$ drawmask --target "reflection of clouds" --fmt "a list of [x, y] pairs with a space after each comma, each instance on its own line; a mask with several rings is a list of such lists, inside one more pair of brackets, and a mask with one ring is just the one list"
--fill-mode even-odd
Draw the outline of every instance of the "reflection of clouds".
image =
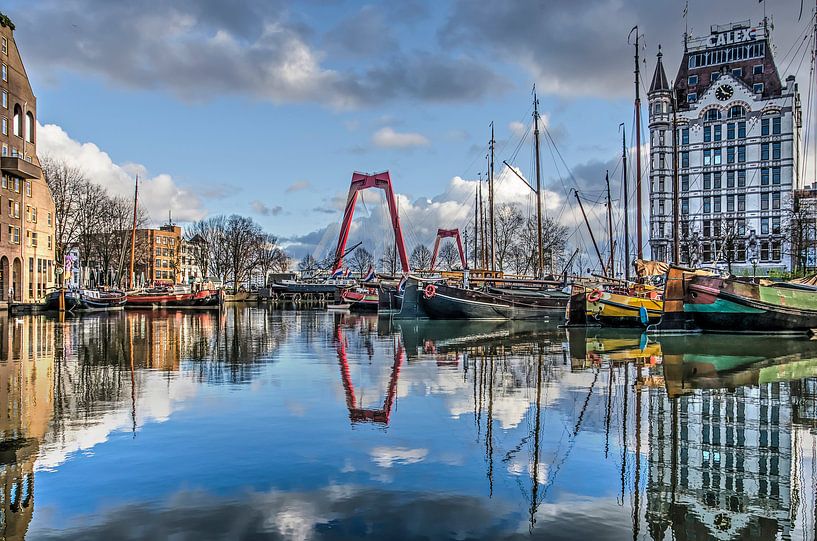
[[[61, 427], [59, 431], [53, 431], [46, 435], [36, 466], [37, 470], [54, 469], [67, 460], [71, 454], [80, 451], [87, 451], [98, 445], [107, 441], [110, 434], [119, 430], [130, 430], [133, 426], [130, 399], [108, 404], [97, 416], [89, 415], [70, 414], [71, 420]], [[136, 404], [136, 423], [137, 429], [150, 422], [165, 422], [179, 405], [196, 394], [199, 384], [186, 379], [174, 378], [168, 379], [165, 373], [150, 371], [142, 371], [136, 385], [137, 389]]]
[[428, 454], [428, 449], [420, 448], [413, 448], [380, 446], [370, 450], [370, 455], [375, 463], [382, 468], [390, 468], [394, 465], [404, 465], [417, 463], [423, 461]]
[[207, 492], [179, 492], [164, 501], [108, 508], [93, 516], [79, 516], [68, 524], [47, 524], [47, 513], [33, 523], [28, 533], [32, 538], [43, 539], [77, 538], [91, 541], [117, 539], [166, 539], [179, 537], [183, 527], [184, 539], [239, 539], [260, 538], [278, 540], [328, 541], [364, 537], [374, 539], [488, 539], [502, 541], [518, 540], [621, 539], [632, 537], [629, 507], [619, 507], [614, 499], [596, 499], [567, 495], [557, 502], [540, 504], [536, 514], [536, 528], [529, 534], [528, 512], [497, 497], [489, 501], [466, 494], [447, 494], [394, 491], [346, 485], [301, 492], [293, 491], [250, 492], [231, 498], [223, 498]]

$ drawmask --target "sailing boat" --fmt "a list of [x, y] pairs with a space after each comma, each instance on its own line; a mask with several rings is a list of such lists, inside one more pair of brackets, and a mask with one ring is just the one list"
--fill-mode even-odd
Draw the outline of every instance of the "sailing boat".
[[[491, 129], [489, 178], [490, 252], [491, 275], [508, 287], [496, 287], [496, 283], [492, 284], [486, 283], [482, 290], [468, 288], [468, 271], [465, 271], [463, 287], [450, 285], [438, 280], [425, 280], [410, 276], [407, 281], [401, 310], [396, 317], [401, 318], [427, 317], [433, 319], [547, 319], [550, 315], [563, 311], [569, 297], [557, 287], [560, 283], [545, 280], [525, 281], [505, 280], [498, 277], [495, 272], [493, 221], [494, 137], [493, 123]], [[535, 150], [536, 188], [531, 187], [537, 198], [537, 260], [540, 279], [543, 272], [543, 254], [540, 159], [539, 154], [539, 123], [538, 102], [534, 88], [534, 109], [533, 113]]]

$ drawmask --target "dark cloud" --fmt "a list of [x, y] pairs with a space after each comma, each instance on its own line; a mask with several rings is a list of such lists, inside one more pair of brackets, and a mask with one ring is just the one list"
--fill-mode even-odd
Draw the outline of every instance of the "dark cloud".
[[132, 539], [268, 539], [272, 540], [311, 539], [315, 540], [378, 539], [492, 539], [500, 541], [540, 539], [560, 540], [575, 539], [622, 539], [632, 536], [631, 518], [612, 498], [587, 503], [558, 505], [537, 514], [535, 528], [529, 532], [527, 503], [520, 507], [498, 499], [488, 500], [461, 494], [414, 493], [360, 487], [338, 486], [309, 492], [250, 492], [232, 499], [220, 498], [205, 492], [182, 492], [159, 504], [135, 504], [106, 509], [102, 514], [60, 530], [49, 530], [35, 524], [29, 534], [39, 539], [80, 539], [87, 540]]
[[[10, 13], [19, 28], [16, 34], [30, 64], [49, 77], [67, 70], [100, 75], [117, 84], [133, 88], [169, 90], [186, 100], [201, 100], [226, 94], [243, 95], [274, 102], [316, 102], [335, 107], [359, 107], [397, 99], [443, 102], [474, 100], [502, 90], [507, 85], [489, 68], [465, 54], [452, 55], [419, 51], [399, 52], [393, 47], [375, 47], [354, 67], [339, 68], [331, 52], [315, 49], [316, 33], [299, 20], [307, 15], [294, 14], [285, 6], [275, 2], [251, 1], [226, 5], [215, 0], [198, 3], [191, 0], [160, 5], [145, 0], [123, 3], [98, 0], [77, 0], [69, 3], [47, 0]], [[346, 21], [347, 25], [367, 26], [369, 34], [377, 33], [383, 16], [364, 9], [362, 21]], [[343, 50], [348, 51], [358, 40], [352, 39]], [[356, 53], [365, 54], [364, 45], [359, 45]]]
[[253, 200], [250, 204], [251, 208], [255, 213], [260, 214], [264, 216], [277, 216], [283, 212], [283, 206], [277, 206], [269, 207], [264, 203], [258, 200]]
[[365, 57], [387, 51], [392, 52], [397, 50], [398, 44], [395, 35], [388, 26], [384, 14], [378, 6], [367, 5], [339, 23], [325, 35], [324, 41], [326, 48], [334, 53], [344, 54], [353, 57]]
[[[673, 78], [681, 58], [684, 23], [682, 16], [684, 2], [667, 3], [644, 0], [625, 2], [609, 0], [556, 0], [532, 3], [526, 0], [509, 0], [501, 2], [479, 2], [461, 0], [455, 3], [448, 21], [439, 31], [440, 42], [450, 47], [466, 47], [483, 52], [482, 56], [520, 65], [530, 73], [542, 92], [563, 95], [627, 96], [632, 94], [633, 46], [627, 43], [628, 31], [637, 24], [643, 36], [644, 80], [648, 81], [652, 74], [658, 43], [663, 45], [668, 77]], [[759, 21], [763, 15], [764, 4], [742, 0], [728, 0], [716, 2], [690, 2], [688, 20], [691, 34], [708, 34], [710, 24], [722, 24], [748, 19]], [[773, 36], [783, 52], [807, 22], [807, 18], [798, 23], [799, 3], [794, 2], [789, 5], [774, 4], [776, 26]]]

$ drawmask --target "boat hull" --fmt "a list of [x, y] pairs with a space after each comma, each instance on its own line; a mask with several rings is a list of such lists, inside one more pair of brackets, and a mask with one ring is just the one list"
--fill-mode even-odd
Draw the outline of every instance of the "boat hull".
[[491, 320], [548, 319], [559, 313], [564, 311], [567, 300], [567, 296], [539, 297], [528, 295], [515, 295], [507, 293], [498, 294], [455, 287], [440, 284], [435, 286], [434, 295], [428, 295], [424, 292], [419, 292], [419, 302], [424, 312], [432, 319], [476, 319]]
[[217, 290], [204, 290], [195, 293], [167, 294], [141, 294], [127, 295], [127, 301], [125, 305], [128, 308], [138, 309], [171, 308], [175, 309], [194, 308], [218, 308], [221, 303], [221, 292]]
[[641, 314], [642, 309], [646, 310], [649, 323], [654, 323], [660, 320], [664, 303], [658, 299], [605, 291], [598, 291], [598, 300], [590, 300], [589, 295], [593, 290], [580, 286], [573, 286], [566, 319], [570, 326], [597, 325], [615, 327], [645, 327]]

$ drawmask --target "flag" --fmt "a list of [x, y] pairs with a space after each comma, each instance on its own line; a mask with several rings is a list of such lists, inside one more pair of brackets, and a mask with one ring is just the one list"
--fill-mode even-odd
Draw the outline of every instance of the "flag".
[[366, 282], [372, 281], [376, 279], [375, 271], [372, 265], [370, 265], [366, 275], [364, 276], [363, 281]]
[[332, 278], [336, 278], [334, 279], [341, 278], [343, 275], [343, 269], [341, 268], [337, 268], [332, 274]]
[[346, 278], [348, 278], [349, 277], [351, 273], [351, 269], [350, 268], [346, 268], [344, 274], [343, 272], [343, 277]]
[[408, 276], [404, 275], [398, 284], [397, 289], [398, 294], [402, 295], [405, 291], [406, 286], [407, 282], [407, 277]]

